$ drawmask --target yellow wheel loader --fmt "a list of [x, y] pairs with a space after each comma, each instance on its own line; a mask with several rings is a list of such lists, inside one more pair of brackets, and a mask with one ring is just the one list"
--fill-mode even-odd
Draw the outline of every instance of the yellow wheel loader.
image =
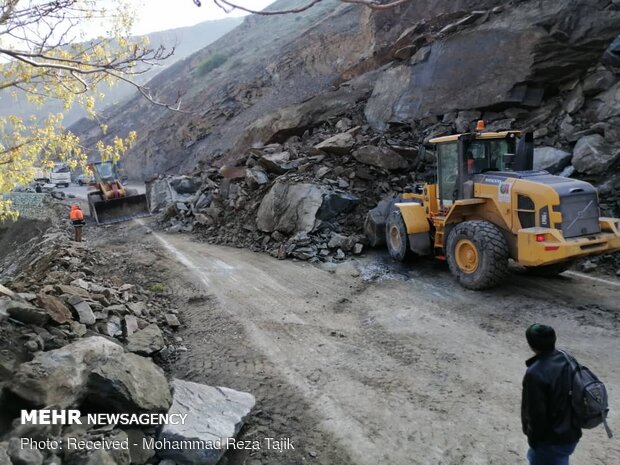
[[620, 219], [599, 217], [598, 191], [589, 183], [533, 170], [533, 134], [517, 131], [485, 132], [484, 122], [479, 121], [475, 132], [435, 138], [430, 141], [434, 148], [437, 160], [436, 182], [414, 186], [413, 191], [382, 202], [367, 214], [365, 232], [372, 246], [385, 244], [392, 258], [402, 261], [408, 256], [431, 256], [447, 261], [451, 272], [462, 286], [476, 290], [489, 288], [501, 282], [507, 274], [509, 258], [539, 275], [554, 275], [565, 271], [577, 258], [620, 250]]
[[150, 214], [145, 194], [139, 194], [137, 190], [125, 188], [119, 180], [115, 165], [111, 162], [96, 162], [89, 164], [89, 168], [93, 175], [94, 180], [88, 193], [88, 199], [90, 214], [98, 224], [112, 224], [137, 218], [149, 216]]

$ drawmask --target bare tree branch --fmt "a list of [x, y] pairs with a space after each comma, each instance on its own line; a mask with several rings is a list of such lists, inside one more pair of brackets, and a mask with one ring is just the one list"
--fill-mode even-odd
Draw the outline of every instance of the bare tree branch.
[[[237, 10], [253, 14], [267, 16], [300, 13], [309, 9], [322, 2], [322, 0], [313, 0], [301, 7], [283, 10], [256, 10], [240, 5], [229, 0], [211, 0], [214, 4], [222, 9], [227, 13]], [[413, 0], [394, 0], [387, 3], [383, 3], [379, 0], [338, 0], [344, 3], [361, 5], [374, 10], [388, 10], [407, 3]], [[197, 6], [201, 6], [201, 0], [193, 0]]]

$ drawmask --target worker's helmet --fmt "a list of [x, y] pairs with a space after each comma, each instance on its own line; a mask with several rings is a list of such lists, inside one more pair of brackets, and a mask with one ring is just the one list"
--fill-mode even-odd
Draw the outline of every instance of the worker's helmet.
[[81, 208], [76, 204], [75, 204], [71, 206], [71, 210], [77, 210]]

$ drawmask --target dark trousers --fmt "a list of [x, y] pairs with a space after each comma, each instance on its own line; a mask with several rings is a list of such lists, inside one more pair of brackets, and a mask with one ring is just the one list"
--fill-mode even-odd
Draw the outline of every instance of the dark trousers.
[[528, 450], [527, 457], [530, 465], [569, 465], [569, 457], [574, 451], [577, 445], [576, 441], [575, 443], [554, 445], [550, 444], [544, 444]]
[[72, 222], [74, 227], [75, 237], [74, 235], [74, 239], [77, 243], [82, 241], [82, 229], [85, 223], [83, 220], [76, 220]]

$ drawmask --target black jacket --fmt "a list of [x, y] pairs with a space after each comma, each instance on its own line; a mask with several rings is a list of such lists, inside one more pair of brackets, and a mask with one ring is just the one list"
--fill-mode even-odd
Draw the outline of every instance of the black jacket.
[[526, 362], [527, 370], [523, 380], [522, 407], [522, 420], [523, 432], [527, 435], [529, 446], [534, 447], [540, 444], [564, 444], [577, 442], [581, 436], [581, 429], [572, 425], [572, 414], [569, 395], [570, 387], [570, 367], [562, 352], [554, 351], [535, 356]]

